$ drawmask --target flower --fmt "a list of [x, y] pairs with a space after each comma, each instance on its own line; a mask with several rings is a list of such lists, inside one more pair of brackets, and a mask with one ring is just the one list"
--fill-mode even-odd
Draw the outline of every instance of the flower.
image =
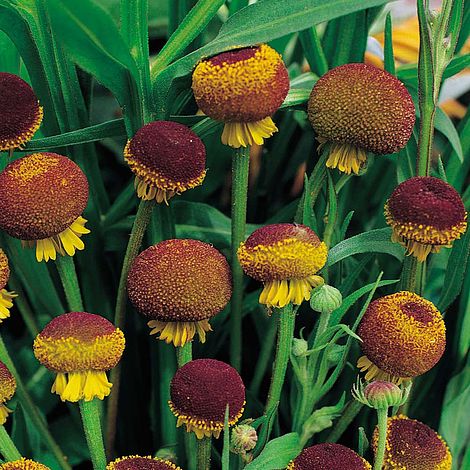
[[223, 362], [211, 359], [198, 359], [187, 363], [177, 370], [170, 384], [170, 398], [169, 405], [172, 412], [177, 418], [177, 426], [185, 425], [187, 432], [195, 432], [197, 439], [214, 436], [218, 438], [224, 426], [224, 421], [227, 405], [229, 409], [228, 426], [234, 425], [243, 414], [245, 402], [245, 389], [242, 379], [234, 368]]
[[224, 129], [222, 135], [222, 143], [236, 148], [263, 143], [265, 138], [272, 136], [278, 130], [271, 118], [272, 114], [281, 106], [289, 90], [289, 79], [287, 71], [280, 54], [266, 44], [250, 47], [225, 52], [208, 59], [199, 62], [193, 73], [192, 80], [192, 87], [196, 101], [200, 109], [212, 119], [224, 122]]
[[407, 386], [402, 389], [397, 385], [391, 382], [378, 380], [372, 382], [365, 385], [359, 379], [355, 386], [353, 386], [352, 395], [358, 401], [374, 409], [386, 409], [390, 407], [397, 407], [403, 405], [408, 398], [411, 387], [411, 381]]
[[168, 199], [187, 190], [202, 184], [206, 174], [205, 165], [206, 154], [204, 145], [199, 137], [189, 128], [179, 123], [167, 121], [158, 121], [147, 124], [137, 131], [133, 138], [128, 141], [124, 151], [124, 156], [131, 169], [136, 174], [135, 184], [138, 196], [145, 200], [155, 200], [159, 203], [164, 202], [168, 205]]
[[320, 286], [313, 290], [310, 300], [310, 305], [313, 310], [322, 313], [331, 314], [335, 310], [341, 306], [342, 302], [342, 295], [340, 291], [334, 287], [326, 284]]
[[313, 88], [308, 103], [308, 117], [322, 145], [329, 141], [329, 154], [326, 165], [330, 168], [337, 168], [342, 172], [359, 174], [361, 167], [365, 164], [368, 152], [379, 155], [395, 153], [404, 147], [410, 138], [415, 120], [415, 109], [411, 97], [402, 82], [390, 74], [372, 65], [353, 63], [336, 67], [320, 78]]
[[180, 470], [182, 469], [170, 461], [161, 459], [156, 457], [147, 456], [143, 457], [136, 455], [133, 456], [121, 457], [107, 464], [106, 470]]
[[467, 215], [462, 200], [456, 190], [444, 181], [434, 177], [413, 177], [403, 182], [395, 189], [385, 205], [385, 215], [387, 223], [392, 227], [392, 240], [406, 247], [407, 253], [414, 256], [421, 262], [425, 261], [429, 253], [438, 253], [442, 247], [448, 247], [466, 231], [467, 225], [466, 219]]
[[7, 367], [4, 363], [0, 361], [0, 425], [2, 425], [6, 422], [8, 415], [12, 411], [4, 403], [12, 398], [16, 390], [16, 380]]
[[22, 458], [19, 460], [4, 463], [0, 465], [0, 470], [51, 470], [50, 468], [42, 464], [29, 459]]
[[440, 359], [444, 351], [446, 342], [444, 321], [440, 313], [432, 303], [412, 292], [403, 291], [377, 299], [372, 302], [367, 309], [358, 328], [358, 334], [362, 340], [361, 346], [364, 354], [358, 361], [358, 366], [363, 372], [367, 371], [365, 378], [369, 381], [373, 379], [389, 381], [399, 383], [407, 379], [423, 374], [432, 368]]
[[88, 198], [88, 183], [86, 177], [77, 165], [66, 157], [53, 153], [35, 153], [13, 161], [0, 174], [0, 228], [13, 237], [22, 240], [26, 246], [36, 246], [36, 257], [38, 261], [56, 259], [56, 254], [73, 256], [76, 249], [80, 250], [84, 249], [84, 244], [80, 237], [90, 231], [85, 226], [86, 221], [81, 215], [86, 206]]
[[7, 257], [3, 250], [0, 247], [0, 323], [11, 315], [9, 310], [13, 305], [12, 299], [18, 296], [13, 291], [8, 292], [5, 288], [9, 279], [10, 271]]
[[268, 306], [281, 308], [291, 302], [297, 305], [301, 304], [303, 300], [309, 300], [311, 291], [315, 287], [323, 283], [323, 279], [315, 274], [326, 264], [327, 254], [327, 247], [310, 228], [304, 225], [283, 223], [285, 224], [272, 224], [255, 230], [252, 234], [238, 249], [238, 258], [241, 265], [246, 274], [263, 283], [264, 287], [259, 298], [259, 302]]
[[174, 239], [161, 242], [148, 248], [137, 256], [132, 265], [128, 275], [127, 288], [129, 299], [137, 311], [149, 319], [148, 326], [152, 329], [150, 334], [159, 334], [159, 338], [180, 347], [192, 340], [197, 331], [201, 342], [205, 342], [205, 335], [211, 328], [208, 320], [220, 312], [227, 304], [230, 299], [232, 290], [230, 268], [224, 256], [211, 245], [196, 240], [184, 239]]
[[371, 465], [354, 451], [340, 444], [328, 443], [322, 443], [304, 449], [297, 458], [291, 461], [287, 467], [287, 470], [337, 470], [341, 469], [354, 470], [371, 470]]
[[[452, 466], [452, 456], [444, 440], [433, 430], [426, 425], [416, 420], [411, 419], [402, 415], [388, 418], [387, 427], [386, 447], [383, 470], [399, 470], [403, 469], [412, 470], [451, 470]], [[375, 453], [376, 452], [378, 441], [378, 431], [376, 427], [373, 436], [372, 446]]]
[[124, 350], [125, 342], [123, 333], [111, 323], [101, 316], [84, 312], [72, 312], [58, 316], [48, 323], [34, 341], [34, 353], [39, 362], [49, 369], [57, 374], [51, 392], [60, 395], [62, 401], [76, 402], [82, 399], [89, 401], [97, 397], [101, 399], [109, 395], [112, 385], [106, 378], [106, 371], [116, 366], [120, 359]]
[[21, 147], [31, 139], [40, 126], [43, 116], [43, 110], [38, 101], [31, 87], [23, 80], [19, 77], [10, 73], [0, 72], [0, 151], [3, 151]]

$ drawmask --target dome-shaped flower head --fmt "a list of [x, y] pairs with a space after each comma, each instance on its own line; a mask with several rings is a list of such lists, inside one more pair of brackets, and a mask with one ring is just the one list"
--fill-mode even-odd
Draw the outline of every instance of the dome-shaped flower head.
[[214, 120], [221, 121], [225, 124], [222, 136], [222, 143], [235, 148], [244, 147], [254, 144], [260, 144], [278, 130], [271, 118], [284, 101], [289, 89], [289, 77], [281, 56], [273, 49], [265, 44], [225, 52], [199, 62], [193, 73], [192, 80], [192, 87], [197, 104], [202, 111]]
[[38, 261], [56, 259], [56, 254], [73, 256], [76, 249], [80, 250], [84, 249], [84, 244], [80, 237], [90, 231], [85, 226], [86, 221], [81, 215], [87, 205], [88, 195], [88, 183], [84, 174], [76, 164], [66, 157], [52, 153], [35, 153], [13, 161], [0, 174], [0, 228], [13, 237], [24, 241], [27, 246], [36, 246], [36, 257]]
[[31, 139], [40, 126], [43, 116], [43, 111], [34, 92], [26, 82], [16, 75], [4, 72], [0, 72], [0, 151], [8, 150], [20, 147]]
[[467, 227], [465, 207], [460, 196], [454, 188], [440, 179], [433, 177], [413, 177], [403, 182], [395, 189], [385, 205], [385, 215], [387, 223], [392, 227], [392, 240], [405, 246], [409, 254], [414, 256], [420, 261], [424, 261], [431, 252], [439, 252], [442, 247], [448, 247], [465, 232]]
[[59, 395], [62, 401], [76, 402], [82, 399], [89, 401], [96, 397], [101, 399], [109, 395], [112, 385], [107, 379], [106, 371], [116, 366], [122, 355], [125, 345], [125, 340], [122, 332], [106, 319], [98, 315], [82, 312], [72, 312], [58, 316], [48, 323], [34, 341], [34, 354], [41, 364], [57, 374], [51, 391]]
[[238, 253], [238, 258], [242, 267], [246, 274], [263, 283], [264, 287], [259, 298], [259, 302], [268, 306], [281, 308], [291, 302], [298, 305], [304, 300], [309, 300], [312, 289], [323, 283], [323, 279], [315, 274], [324, 266], [327, 258], [327, 247], [309, 227], [303, 225], [283, 223], [268, 225], [254, 231], [246, 241], [239, 246]]
[[0, 248], [0, 323], [11, 315], [9, 310], [13, 305], [12, 299], [18, 295], [13, 292], [8, 292], [5, 288], [9, 279], [10, 272], [7, 255]]
[[342, 445], [331, 443], [322, 443], [304, 449], [298, 457], [289, 463], [287, 470], [361, 470], [370, 470], [371, 466], [368, 462], [352, 450]]
[[198, 359], [187, 363], [177, 370], [170, 384], [170, 399], [169, 404], [172, 412], [177, 418], [177, 426], [185, 425], [187, 432], [194, 432], [198, 439], [213, 436], [218, 438], [224, 427], [225, 412], [228, 405], [229, 409], [228, 426], [234, 425], [243, 414], [245, 402], [245, 387], [239, 374], [233, 367], [221, 361], [210, 359]]
[[160, 458], [147, 456], [143, 457], [135, 455], [134, 456], [122, 457], [108, 463], [106, 470], [180, 470], [182, 469], [170, 461], [161, 459]]
[[43, 464], [34, 461], [29, 459], [22, 458], [19, 460], [4, 463], [0, 465], [0, 470], [51, 470], [50, 468]]
[[155, 200], [159, 203], [166, 202], [175, 195], [202, 184], [206, 174], [205, 165], [206, 154], [204, 145], [199, 137], [189, 128], [179, 123], [167, 121], [156, 121], [148, 124], [139, 129], [132, 139], [128, 141], [124, 151], [125, 159], [136, 176], [135, 183], [138, 196], [145, 200]]
[[0, 425], [2, 425], [7, 421], [8, 414], [12, 411], [4, 404], [13, 397], [16, 389], [16, 380], [7, 367], [3, 362], [0, 362]]
[[[426, 425], [416, 420], [400, 415], [388, 419], [387, 427], [386, 446], [383, 470], [451, 470], [452, 466], [452, 456], [444, 440], [433, 430]], [[375, 454], [378, 444], [378, 431], [376, 427], [374, 432], [372, 446]]]
[[399, 383], [403, 380], [418, 376], [430, 370], [439, 360], [444, 353], [446, 341], [445, 334], [445, 326], [442, 316], [433, 303], [411, 292], [403, 291], [380, 298], [371, 303], [365, 313], [358, 328], [358, 335], [362, 338], [361, 347], [364, 354], [358, 361], [358, 367], [363, 371], [367, 371], [365, 378], [369, 381], [373, 379], [389, 381]]
[[148, 248], [137, 256], [132, 265], [128, 275], [127, 288], [129, 298], [135, 309], [149, 320], [148, 325], [152, 329], [150, 334], [159, 334], [159, 338], [180, 347], [192, 340], [197, 331], [201, 342], [205, 342], [206, 331], [212, 331], [208, 320], [224, 309], [230, 299], [232, 290], [230, 268], [224, 256], [211, 245], [196, 240], [186, 239], [174, 239], [161, 242]]
[[329, 155], [326, 165], [348, 174], [353, 173], [358, 174], [362, 165], [366, 162], [368, 152], [378, 155], [391, 154], [397, 152], [405, 146], [411, 135], [415, 121], [415, 109], [411, 97], [402, 82], [387, 72], [373, 66], [360, 63], [353, 63], [336, 67], [320, 78], [313, 88], [308, 103], [308, 117], [321, 143], [329, 143]]

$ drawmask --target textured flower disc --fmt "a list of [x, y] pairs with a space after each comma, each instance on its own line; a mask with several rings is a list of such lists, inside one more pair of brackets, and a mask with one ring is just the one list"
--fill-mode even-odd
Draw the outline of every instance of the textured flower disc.
[[149, 456], [143, 457], [135, 455], [135, 456], [122, 457], [111, 462], [107, 465], [106, 470], [180, 470], [182, 469], [170, 461], [157, 458], [153, 458]]
[[11, 236], [23, 240], [38, 240], [45, 239], [58, 234], [70, 227], [82, 213], [86, 206], [88, 198], [88, 184], [85, 176], [78, 166], [66, 157], [52, 153], [35, 153], [11, 162], [0, 175], [0, 227]]
[[309, 299], [312, 288], [322, 283], [322, 279], [315, 275], [325, 264], [327, 257], [327, 247], [309, 227], [298, 224], [271, 224], [256, 230], [238, 249], [238, 258], [245, 273], [255, 279], [264, 283], [265, 287], [260, 297], [260, 302], [270, 306], [281, 307], [292, 301], [297, 304]]
[[229, 265], [223, 255], [210, 245], [196, 240], [184, 239], [166, 240], [150, 247], [137, 256], [131, 267], [128, 277], [127, 284], [129, 299], [137, 310], [148, 319], [171, 322], [192, 322], [208, 319], [220, 312], [227, 304], [231, 295], [231, 277]]
[[185, 424], [188, 432], [193, 430], [198, 438], [213, 435], [217, 438], [224, 426], [224, 418], [227, 405], [229, 406], [229, 425], [235, 424], [242, 415], [245, 402], [245, 388], [241, 377], [233, 367], [221, 361], [210, 359], [201, 359], [191, 361], [178, 369], [170, 384], [170, 407], [172, 411], [178, 418], [178, 426]]
[[51, 470], [50, 468], [42, 464], [29, 459], [22, 458], [18, 460], [5, 463], [0, 465], [0, 470]]
[[[400, 415], [388, 419], [387, 431], [386, 446], [383, 470], [451, 470], [452, 466], [452, 457], [448, 448], [444, 440], [433, 430], [426, 425], [416, 420]], [[376, 452], [378, 441], [378, 431], [376, 427], [374, 432], [372, 445], [374, 452]]]
[[403, 291], [377, 299], [370, 304], [358, 328], [358, 334], [362, 340], [361, 345], [364, 355], [359, 361], [358, 365], [363, 370], [368, 370], [366, 380], [374, 379], [394, 381], [398, 378], [406, 379], [420, 375], [431, 369], [440, 359], [444, 351], [446, 342], [445, 333], [445, 324], [439, 311], [431, 302], [411, 292]]
[[385, 216], [388, 224], [392, 226], [394, 240], [406, 246], [409, 252], [417, 256], [420, 260], [424, 260], [429, 252], [439, 250], [441, 246], [447, 246], [464, 233], [467, 227], [465, 207], [460, 196], [454, 188], [440, 179], [433, 177], [414, 177], [403, 182], [396, 188], [385, 205]]
[[42, 121], [43, 115], [43, 111], [34, 92], [28, 84], [19, 77], [10, 73], [0, 72], [0, 151], [3, 151], [20, 147], [30, 140], [38, 129]]
[[155, 199], [159, 202], [165, 201], [174, 194], [183, 192], [201, 184], [206, 174], [205, 168], [206, 154], [204, 145], [199, 137], [189, 128], [179, 123], [167, 121], [156, 121], [143, 126], [127, 144], [124, 152], [125, 158], [131, 169], [136, 175], [138, 179], [137, 185], [138, 195], [144, 199]]
[[324, 140], [345, 144], [349, 144], [375, 154], [390, 154], [396, 152], [405, 146], [411, 135], [415, 120], [415, 109], [411, 97], [402, 82], [390, 74], [374, 66], [356, 63], [339, 66], [331, 70], [318, 80], [311, 93], [308, 105], [308, 113], [309, 119], [317, 135]]
[[270, 116], [278, 109], [283, 102], [289, 89], [289, 80], [287, 71], [280, 55], [272, 48], [264, 44], [259, 46], [246, 48], [225, 52], [200, 62], [195, 69], [192, 78], [192, 87], [196, 101], [201, 110], [213, 119], [225, 122], [255, 122]]
[[287, 468], [289, 470], [371, 470], [371, 465], [354, 451], [342, 445], [329, 443], [324, 443], [309, 447], [303, 450], [297, 458], [290, 462]]
[[3, 250], [0, 247], [0, 290], [4, 289], [8, 281], [10, 273], [10, 271], [7, 257]]
[[0, 403], [3, 403], [11, 399], [15, 392], [16, 388], [16, 380], [7, 367], [3, 362], [0, 362]]

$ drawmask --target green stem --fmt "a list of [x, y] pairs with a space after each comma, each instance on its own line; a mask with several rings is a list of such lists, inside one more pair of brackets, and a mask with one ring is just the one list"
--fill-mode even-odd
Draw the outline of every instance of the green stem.
[[56, 266], [63, 286], [68, 306], [71, 311], [83, 311], [83, 304], [78, 280], [73, 257], [69, 256], [61, 256], [59, 255], [56, 260]]
[[243, 293], [243, 271], [238, 261], [237, 252], [241, 242], [245, 240], [248, 184], [249, 169], [250, 147], [242, 147], [234, 152], [232, 159], [232, 195], [231, 218], [231, 253], [232, 275], [233, 291], [231, 301], [230, 329], [231, 333], [230, 340], [230, 356], [232, 366], [239, 370], [241, 366], [242, 332], [241, 333], [242, 317]]
[[25, 413], [29, 418], [42, 438], [62, 470], [71, 470], [71, 467], [66, 460], [60, 448], [49, 431], [47, 423], [34, 404], [13, 363], [0, 334], [0, 359], [8, 368], [16, 380], [17, 386], [16, 391], [16, 395]]
[[101, 427], [99, 401], [96, 397], [95, 399], [88, 401], [80, 400], [79, 406], [86, 438], [94, 470], [105, 470], [107, 464]]
[[334, 443], [338, 441], [349, 426], [359, 413], [363, 406], [361, 403], [354, 399], [349, 402], [341, 416], [335, 424], [330, 433], [326, 438], [326, 442], [330, 442]]
[[314, 343], [315, 347], [318, 343], [319, 339], [323, 333], [324, 333], [328, 326], [331, 314], [327, 312], [322, 312], [320, 315], [318, 326], [316, 333]]
[[386, 444], [387, 426], [387, 422], [388, 408], [384, 408], [380, 409], [377, 409], [378, 422], [378, 426], [379, 434], [377, 448], [375, 455], [374, 465], [373, 470], [382, 470], [383, 466], [384, 457]]
[[0, 427], [0, 452], [3, 456], [6, 461], [13, 461], [21, 459], [22, 456], [16, 447], [8, 433], [2, 424]]
[[211, 446], [211, 437], [205, 437], [197, 440], [197, 470], [210, 470]]
[[192, 344], [193, 343], [189, 342], [184, 345], [185, 346], [180, 347], [176, 347], [177, 364], [179, 369], [181, 367], [192, 360]]
[[402, 267], [402, 272], [400, 277], [400, 281], [399, 290], [406, 290], [411, 292], [415, 292], [416, 286], [416, 273], [418, 264], [417, 259], [413, 256], [405, 256]]
[[310, 28], [299, 32], [299, 37], [304, 53], [306, 59], [310, 67], [311, 71], [319, 76], [321, 76], [328, 72], [328, 63], [315, 27]]

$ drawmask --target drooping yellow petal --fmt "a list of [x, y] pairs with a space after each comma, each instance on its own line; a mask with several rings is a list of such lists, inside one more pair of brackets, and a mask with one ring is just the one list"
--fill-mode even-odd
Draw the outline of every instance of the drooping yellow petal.
[[223, 144], [228, 145], [234, 148], [245, 147], [255, 144], [261, 145], [264, 143], [264, 139], [271, 137], [278, 129], [270, 117], [268, 117], [259, 121], [246, 123], [241, 123], [229, 122], [225, 123], [221, 138]]
[[3, 404], [0, 404], [0, 425], [4, 425], [6, 421], [8, 416], [12, 411]]

